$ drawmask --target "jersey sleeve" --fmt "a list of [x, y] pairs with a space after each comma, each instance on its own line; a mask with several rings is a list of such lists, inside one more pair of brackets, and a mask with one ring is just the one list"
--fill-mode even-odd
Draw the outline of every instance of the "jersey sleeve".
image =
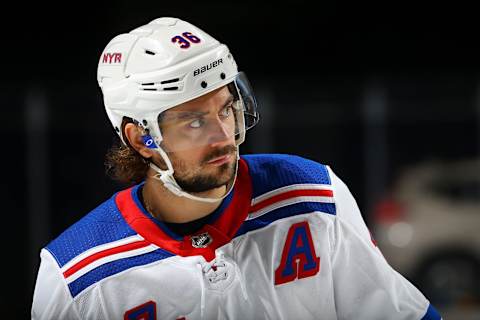
[[331, 177], [336, 207], [335, 234], [335, 240], [332, 258], [332, 267], [334, 291], [338, 319], [442, 319], [438, 313], [420, 291], [389, 265], [372, 239], [369, 231], [361, 215], [355, 200], [345, 184], [328, 168]]
[[49, 251], [42, 249], [40, 256], [41, 260], [35, 287], [31, 312], [31, 318], [35, 320], [58, 319], [80, 319], [74, 303], [57, 263]]

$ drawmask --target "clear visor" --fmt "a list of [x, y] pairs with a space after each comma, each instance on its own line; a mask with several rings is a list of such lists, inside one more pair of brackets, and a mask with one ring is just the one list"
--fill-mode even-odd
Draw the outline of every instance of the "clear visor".
[[228, 145], [237, 145], [243, 142], [245, 131], [252, 127], [258, 122], [259, 116], [257, 110], [257, 104], [250, 85], [244, 73], [239, 73], [233, 82], [216, 90], [167, 110], [158, 115], [158, 122], [162, 138], [161, 147], [166, 153], [186, 151], [208, 147], [224, 147]]

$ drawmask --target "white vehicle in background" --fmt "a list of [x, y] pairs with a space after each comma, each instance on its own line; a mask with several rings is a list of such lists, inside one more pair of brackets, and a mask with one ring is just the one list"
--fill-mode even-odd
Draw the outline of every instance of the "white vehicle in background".
[[480, 159], [450, 162], [432, 162], [409, 168], [400, 175], [388, 197], [378, 204], [372, 218], [374, 235], [380, 248], [388, 262], [398, 271], [415, 283], [434, 304], [456, 308], [468, 305], [478, 306], [480, 302]]

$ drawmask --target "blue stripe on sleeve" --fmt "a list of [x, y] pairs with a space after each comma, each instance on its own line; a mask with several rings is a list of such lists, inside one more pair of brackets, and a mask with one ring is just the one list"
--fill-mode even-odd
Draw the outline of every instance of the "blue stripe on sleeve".
[[251, 220], [245, 221], [236, 233], [235, 237], [237, 237], [251, 231], [259, 229], [265, 227], [274, 222], [281, 219], [303, 214], [315, 212], [321, 212], [333, 215], [337, 214], [336, 213], [336, 208], [334, 203], [327, 203], [309, 202], [306, 201], [290, 205], [273, 210], [261, 216]]
[[440, 320], [442, 319], [440, 315], [436, 309], [435, 309], [430, 303], [426, 313], [422, 318], [421, 320]]
[[70, 283], [68, 286], [73, 297], [74, 297], [93, 284], [103, 279], [134, 267], [144, 265], [173, 256], [171, 253], [162, 249], [158, 249], [151, 252], [136, 256], [115, 260], [102, 265], [90, 271], [84, 275]]

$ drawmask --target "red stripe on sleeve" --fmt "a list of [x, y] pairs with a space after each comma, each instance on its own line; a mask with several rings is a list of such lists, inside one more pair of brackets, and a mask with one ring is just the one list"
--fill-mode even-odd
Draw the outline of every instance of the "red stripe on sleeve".
[[79, 270], [91, 263], [97, 260], [107, 256], [119, 253], [133, 250], [148, 246], [150, 244], [147, 240], [138, 241], [126, 244], [116, 247], [104, 250], [91, 255], [85, 258], [74, 265], [68, 269], [63, 273], [64, 277], [66, 278], [70, 276]]
[[274, 203], [285, 200], [291, 198], [305, 196], [316, 196], [333, 197], [333, 192], [330, 190], [325, 190], [311, 189], [309, 190], [293, 190], [278, 194], [267, 199], [263, 200], [256, 204], [251, 207], [251, 212], [255, 212], [268, 206]]

